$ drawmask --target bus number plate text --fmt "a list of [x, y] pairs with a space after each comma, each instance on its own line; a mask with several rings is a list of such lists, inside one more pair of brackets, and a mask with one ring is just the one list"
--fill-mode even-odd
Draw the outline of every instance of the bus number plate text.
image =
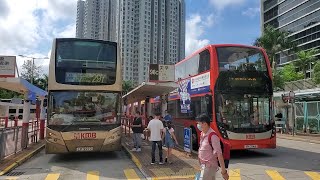
[[258, 145], [245, 145], [244, 148], [247, 149], [254, 149], [258, 148]]
[[76, 150], [78, 152], [82, 152], [93, 151], [93, 147], [77, 147]]

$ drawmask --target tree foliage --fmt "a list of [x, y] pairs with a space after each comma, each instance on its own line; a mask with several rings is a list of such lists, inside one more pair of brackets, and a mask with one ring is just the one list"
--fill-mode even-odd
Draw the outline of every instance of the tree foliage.
[[17, 92], [12, 91], [4, 89], [0, 89], [0, 99], [6, 99], [19, 98], [23, 98], [23, 94], [21, 94]]
[[47, 90], [48, 86], [48, 76], [47, 74], [43, 74], [42, 76], [41, 74], [41, 77], [34, 80], [34, 85], [44, 90]]
[[300, 72], [296, 72], [295, 66], [291, 63], [287, 65], [282, 69], [282, 78], [284, 82], [289, 82], [299, 80], [304, 78], [304, 75]]
[[309, 50], [305, 50], [297, 52], [297, 54], [298, 60], [294, 61], [294, 66], [295, 66], [300, 69], [301, 69], [304, 75], [304, 78], [306, 78], [306, 72], [309, 68], [310, 67], [310, 63], [316, 61], [316, 57], [313, 55], [318, 54], [319, 50], [317, 49], [311, 49]]
[[24, 62], [22, 66], [21, 77], [29, 82], [32, 82], [32, 77], [34, 82], [35, 80], [40, 78], [40, 76], [41, 66], [38, 66], [34, 64], [31, 60], [28, 60], [24, 61]]
[[276, 70], [273, 70], [273, 89], [276, 91], [285, 89], [284, 88], [284, 81], [282, 77], [283, 75], [282, 71], [278, 69], [274, 69]]
[[255, 46], [257, 46], [261, 47], [266, 50], [267, 53], [270, 60], [270, 64], [273, 69], [275, 69], [276, 65], [276, 54], [280, 52], [285, 52], [285, 50], [291, 49], [295, 49], [296, 47], [291, 38], [288, 37], [289, 33], [285, 31], [281, 31], [272, 27], [273, 26], [267, 26], [264, 30], [264, 31], [261, 37], [257, 38], [254, 43]]
[[318, 61], [314, 67], [314, 75], [313, 79], [316, 84], [320, 84], [320, 61]]
[[134, 89], [134, 85], [132, 81], [128, 80], [126, 80], [128, 81], [124, 80], [122, 86], [122, 90], [123, 94], [127, 94], [129, 92]]

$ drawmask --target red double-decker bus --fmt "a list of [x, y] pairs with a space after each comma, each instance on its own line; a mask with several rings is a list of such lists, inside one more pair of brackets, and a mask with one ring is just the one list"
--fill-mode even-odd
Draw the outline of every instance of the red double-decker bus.
[[223, 44], [221, 45], [209, 45], [197, 51], [190, 56], [175, 65], [175, 75], [176, 81], [179, 85], [178, 91], [170, 94], [168, 104], [168, 111], [174, 118], [174, 124], [191, 128], [193, 136], [193, 150], [198, 150], [200, 132], [196, 127], [196, 117], [204, 113], [208, 115], [212, 120], [211, 126], [224, 140], [230, 142], [231, 149], [276, 148], [276, 133], [273, 121], [272, 110], [272, 98], [273, 94], [272, 85], [272, 74], [268, 58], [264, 50], [258, 47], [230, 44]]

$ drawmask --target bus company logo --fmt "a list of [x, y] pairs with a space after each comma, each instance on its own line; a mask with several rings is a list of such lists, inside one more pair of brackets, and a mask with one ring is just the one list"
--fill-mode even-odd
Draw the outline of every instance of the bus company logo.
[[255, 139], [255, 134], [247, 134], [246, 137], [246, 139]]
[[86, 133], [74, 133], [74, 139], [96, 139], [96, 133], [90, 132]]

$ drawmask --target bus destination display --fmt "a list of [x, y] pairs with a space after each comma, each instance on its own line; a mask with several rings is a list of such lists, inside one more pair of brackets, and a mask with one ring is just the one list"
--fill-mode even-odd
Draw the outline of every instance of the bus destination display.
[[84, 83], [106, 83], [107, 81], [107, 80], [106, 74], [98, 73], [81, 73], [67, 72], [66, 71], [65, 82], [70, 83], [79, 83], [77, 82]]

